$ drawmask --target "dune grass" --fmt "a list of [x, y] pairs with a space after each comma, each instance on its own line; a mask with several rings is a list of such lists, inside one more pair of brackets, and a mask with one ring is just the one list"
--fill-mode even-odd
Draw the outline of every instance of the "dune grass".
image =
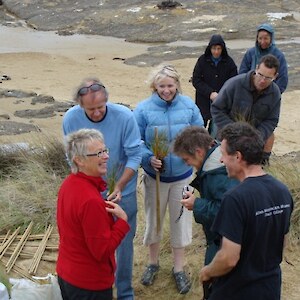
[[278, 156], [275, 160], [271, 162], [271, 166], [267, 170], [269, 173], [287, 185], [292, 195], [294, 202], [294, 208], [293, 213], [291, 218], [291, 222], [289, 236], [290, 242], [293, 244], [299, 244], [300, 240], [300, 163], [299, 159], [300, 155], [300, 152], [296, 153], [292, 153], [279, 158]]
[[55, 224], [56, 202], [56, 195], [63, 178], [68, 174], [69, 170], [65, 157], [63, 144], [54, 137], [48, 136], [40, 136], [39, 139], [33, 139], [28, 142], [29, 147], [26, 149], [16, 146], [9, 152], [4, 151], [0, 152], [0, 178], [1, 182], [0, 189], [0, 224], [1, 232], [5, 232], [10, 229], [14, 229], [20, 226], [21, 229], [27, 227], [31, 220], [35, 223], [33, 232], [43, 232], [48, 224]]
[[[62, 181], [69, 173], [69, 168], [66, 161], [62, 142], [54, 137], [41, 135], [37, 138], [34, 138], [27, 143], [31, 146], [26, 150], [22, 148], [12, 152], [0, 151], [0, 229], [3, 234], [20, 226], [24, 229], [32, 220], [34, 223], [34, 233], [43, 233], [49, 224], [57, 225], [55, 220], [57, 192]], [[161, 244], [160, 261], [160, 270], [153, 286], [145, 287], [139, 282], [147, 262], [148, 254], [147, 248], [143, 246], [143, 236], [145, 227], [142, 190], [142, 184], [138, 182], [138, 205], [139, 209], [135, 242], [134, 277], [133, 283], [137, 299], [180, 299], [187, 298], [193, 300], [200, 299], [202, 292], [198, 279], [198, 274], [203, 262], [205, 247], [205, 239], [200, 224], [193, 223], [193, 243], [186, 248], [186, 269], [192, 280], [192, 290], [186, 295], [178, 294], [172, 274], [173, 265], [169, 237], [168, 215], [164, 223], [164, 238]], [[290, 233], [292, 245], [299, 245], [300, 233], [300, 178], [299, 157], [295, 159], [288, 156], [272, 158], [270, 167], [266, 170], [287, 185], [293, 194], [294, 202], [294, 212], [292, 218]]]

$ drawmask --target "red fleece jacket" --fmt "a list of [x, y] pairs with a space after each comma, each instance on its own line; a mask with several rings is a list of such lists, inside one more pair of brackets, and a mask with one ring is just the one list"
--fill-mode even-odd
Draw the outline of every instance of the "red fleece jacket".
[[115, 251], [118, 246], [129, 230], [129, 226], [127, 222], [122, 219], [114, 220], [111, 214], [107, 213], [105, 206], [105, 202], [101, 196], [100, 192], [105, 190], [106, 185], [102, 178], [88, 176], [82, 173], [70, 174], [63, 183], [59, 191], [57, 206], [57, 221], [60, 239], [57, 266], [57, 275], [69, 283], [77, 287], [90, 290], [103, 290], [112, 287], [114, 280], [114, 274], [116, 265], [115, 260]]

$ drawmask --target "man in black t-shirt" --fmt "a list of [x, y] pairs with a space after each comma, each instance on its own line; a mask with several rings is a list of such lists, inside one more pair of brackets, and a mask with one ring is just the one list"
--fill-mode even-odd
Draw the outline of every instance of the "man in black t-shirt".
[[238, 122], [227, 125], [221, 132], [221, 161], [226, 165], [228, 176], [239, 180], [242, 183], [225, 194], [218, 214], [211, 229], [222, 236], [222, 245], [212, 262], [200, 270], [200, 282], [213, 281], [212, 293], [209, 300], [251, 300], [279, 300], [281, 292], [281, 273], [280, 264], [282, 260], [282, 253], [290, 223], [290, 219], [293, 208], [293, 201], [290, 193], [285, 185], [263, 171], [260, 165], [264, 144], [259, 132], [247, 123]]

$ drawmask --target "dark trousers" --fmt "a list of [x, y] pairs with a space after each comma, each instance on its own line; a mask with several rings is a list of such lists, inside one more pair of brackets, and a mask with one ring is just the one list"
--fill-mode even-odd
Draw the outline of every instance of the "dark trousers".
[[72, 285], [64, 280], [62, 278], [58, 277], [58, 281], [60, 288], [63, 300], [112, 300], [113, 297], [112, 288], [111, 288], [104, 290], [95, 291], [91, 290], [82, 289]]

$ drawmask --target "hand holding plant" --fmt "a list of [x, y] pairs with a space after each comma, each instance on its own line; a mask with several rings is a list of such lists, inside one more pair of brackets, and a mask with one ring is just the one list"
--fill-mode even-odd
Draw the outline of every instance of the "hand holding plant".
[[121, 200], [121, 191], [117, 186], [117, 182], [121, 172], [122, 168], [122, 164], [116, 163], [108, 173], [107, 176], [107, 183], [108, 189], [107, 196], [107, 200], [115, 202], [117, 202]]
[[152, 156], [151, 160], [151, 164], [156, 171], [158, 170], [161, 174], [164, 170], [164, 159], [167, 155], [169, 151], [169, 145], [167, 135], [168, 134], [164, 131], [158, 132], [157, 126], [156, 128], [155, 126], [155, 131], [154, 138], [151, 144], [151, 149], [155, 157], [153, 158]]
[[151, 158], [151, 164], [154, 168], [156, 172], [156, 225], [157, 233], [158, 235], [161, 229], [160, 210], [160, 173], [164, 171], [163, 159], [167, 156], [169, 148], [167, 135], [166, 132], [158, 132], [158, 128], [156, 127], [155, 126], [154, 139], [151, 144], [151, 149], [153, 153], [156, 156]]

